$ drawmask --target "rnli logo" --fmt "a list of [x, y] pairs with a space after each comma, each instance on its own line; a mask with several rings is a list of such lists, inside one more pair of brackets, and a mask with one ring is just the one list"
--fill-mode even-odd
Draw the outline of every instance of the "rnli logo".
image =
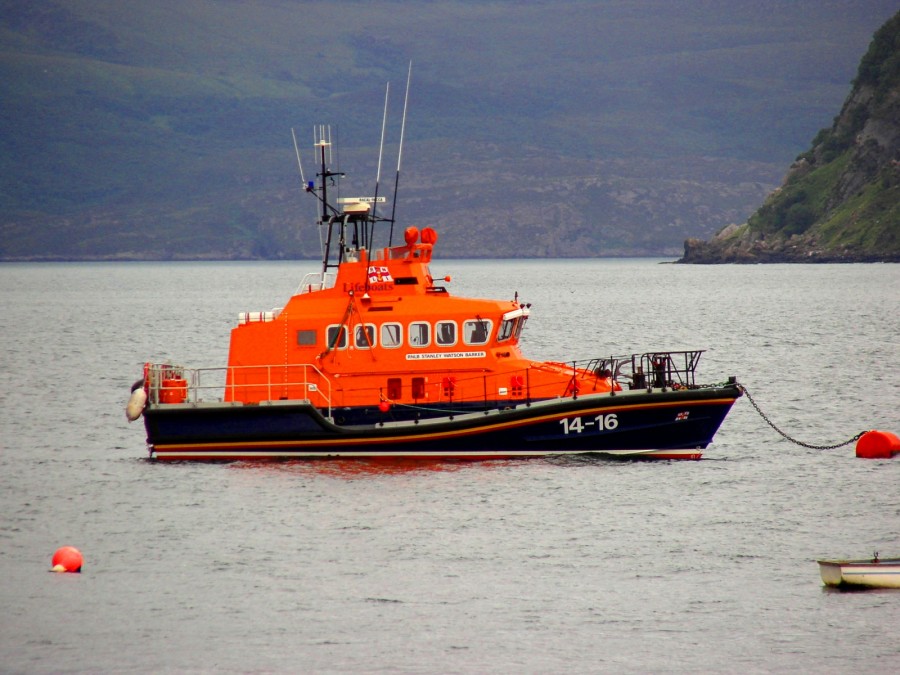
[[393, 279], [388, 268], [385, 266], [369, 266], [368, 271], [368, 280], [370, 284], [392, 283]]

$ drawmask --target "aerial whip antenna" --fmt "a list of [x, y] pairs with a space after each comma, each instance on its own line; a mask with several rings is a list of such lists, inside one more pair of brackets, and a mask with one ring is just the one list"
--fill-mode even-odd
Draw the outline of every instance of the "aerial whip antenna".
[[374, 236], [374, 227], [376, 219], [376, 214], [380, 181], [380, 177], [382, 165], [383, 151], [385, 137], [386, 123], [388, 110], [389, 92], [390, 85], [388, 81], [386, 88], [382, 127], [378, 162], [377, 167], [376, 179], [373, 204], [372, 205], [371, 232], [369, 236], [369, 246], [371, 246], [371, 240]]
[[390, 84], [389, 81], [386, 85], [385, 102], [383, 116], [379, 154], [378, 164], [377, 169], [375, 190], [377, 195], [379, 184], [382, 164], [383, 150], [385, 136], [386, 122], [388, 109], [389, 91]]
[[307, 186], [306, 181], [304, 175], [299, 148], [297, 141], [295, 132], [292, 126], [291, 130], [296, 156], [297, 158], [300, 175], [304, 188], [308, 187]]
[[[311, 186], [306, 182], [302, 166], [302, 162], [294, 128], [292, 126], [291, 130], [293, 142], [302, 184], [304, 189], [308, 192], [311, 192]], [[324, 255], [324, 243], [321, 228], [317, 227], [320, 244], [320, 255]]]
[[[366, 221], [365, 237], [363, 242], [366, 252], [366, 263], [367, 269], [371, 256], [371, 248], [373, 245], [375, 224], [377, 220], [377, 208], [381, 169], [382, 163], [389, 95], [389, 81], [386, 86], [384, 109], [379, 152], [377, 167], [375, 188], [370, 219]], [[366, 276], [365, 289], [367, 295], [369, 288], [369, 276], [367, 272]]]
[[397, 169], [395, 179], [394, 194], [392, 202], [391, 224], [390, 231], [389, 246], [392, 245], [393, 231], [394, 227], [398, 188], [401, 165], [403, 144], [408, 103], [411, 75], [412, 61], [409, 62], [408, 73], [404, 103], [399, 146], [398, 153]]

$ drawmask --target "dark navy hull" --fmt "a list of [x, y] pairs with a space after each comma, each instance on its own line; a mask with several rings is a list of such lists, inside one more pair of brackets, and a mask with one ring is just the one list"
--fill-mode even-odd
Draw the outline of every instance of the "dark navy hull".
[[631, 391], [540, 401], [503, 409], [461, 413], [435, 413], [428, 419], [390, 421], [391, 413], [377, 413], [382, 422], [348, 423], [376, 416], [374, 409], [333, 410], [334, 419], [345, 423], [334, 424], [319, 410], [306, 402], [276, 401], [255, 405], [215, 403], [152, 404], [143, 413], [151, 454], [160, 460], [218, 461], [295, 459], [321, 457], [391, 457], [479, 459], [581, 453], [609, 453], [615, 455], [696, 460], [710, 442], [741, 391], [736, 383], [723, 386], [675, 390]]

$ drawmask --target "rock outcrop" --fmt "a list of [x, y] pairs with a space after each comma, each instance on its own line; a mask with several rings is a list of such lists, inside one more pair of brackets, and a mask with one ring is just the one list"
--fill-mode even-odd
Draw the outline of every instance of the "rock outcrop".
[[689, 239], [684, 243], [684, 256], [679, 263], [843, 262], [900, 262], [900, 16], [899, 12], [876, 32], [868, 51], [862, 59], [851, 92], [831, 128], [821, 130], [814, 140], [811, 149], [797, 158], [788, 171], [783, 182], [745, 224], [729, 224], [708, 241]]

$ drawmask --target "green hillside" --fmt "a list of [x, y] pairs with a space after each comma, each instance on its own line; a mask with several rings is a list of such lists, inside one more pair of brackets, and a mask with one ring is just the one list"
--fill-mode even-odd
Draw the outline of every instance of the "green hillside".
[[872, 2], [849, 13], [843, 2], [754, 3], [642, 0], [627, 3], [405, 2], [181, 1], [0, 0], [0, 260], [316, 257], [319, 237], [310, 225], [312, 206], [301, 194], [290, 132], [294, 126], [307, 155], [314, 123], [335, 124], [348, 190], [366, 192], [373, 185], [386, 81], [392, 86], [387, 164], [394, 161], [407, 65], [414, 64], [399, 217], [404, 222], [439, 226], [443, 251], [452, 255], [674, 255], [686, 236], [709, 236], [724, 223], [746, 218], [779, 179], [780, 169], [845, 96], [859, 52], [892, 9], [890, 2]]
[[815, 137], [810, 150], [800, 155], [791, 167], [782, 185], [743, 226], [727, 228], [709, 243], [687, 242], [685, 262], [830, 261], [885, 260], [900, 261], [900, 16], [899, 12], [876, 32], [868, 50], [862, 58], [851, 92], [831, 127], [823, 130]]

